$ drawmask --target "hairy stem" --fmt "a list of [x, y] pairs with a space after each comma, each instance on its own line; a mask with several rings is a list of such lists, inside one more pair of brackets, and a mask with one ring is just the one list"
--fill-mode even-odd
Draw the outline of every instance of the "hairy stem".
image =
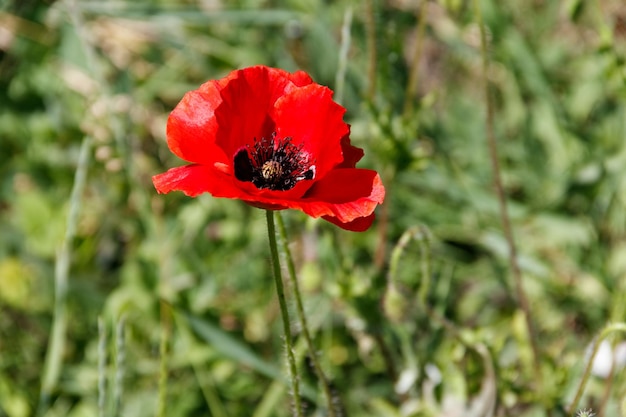
[[299, 417], [303, 417], [300, 394], [299, 381], [299, 377], [294, 354], [289, 315], [284, 292], [282, 274], [279, 260], [274, 219], [274, 212], [270, 210], [266, 210], [267, 225], [271, 255], [272, 263], [277, 295], [280, 307], [284, 331], [285, 343], [290, 375], [292, 392], [294, 404], [294, 416]]
[[538, 392], [542, 392], [543, 380], [540, 365], [537, 341], [537, 333], [532, 320], [530, 305], [524, 289], [521, 271], [518, 261], [517, 250], [508, 213], [506, 197], [501, 177], [496, 138], [494, 132], [494, 107], [490, 93], [489, 78], [489, 65], [487, 37], [478, 0], [474, 0], [480, 30], [482, 62], [486, 105], [487, 109], [486, 122], [487, 138], [490, 158], [493, 174], [493, 181], [497, 196], [502, 227], [508, 247], [510, 268], [513, 276], [517, 300], [523, 313], [532, 353], [533, 368], [538, 385]]
[[334, 402], [339, 399], [333, 397], [329, 382], [323, 371], [319, 361], [317, 353], [309, 332], [307, 320], [304, 310], [299, 285], [296, 274], [295, 267], [288, 245], [286, 230], [280, 213], [276, 213], [277, 222], [281, 239], [281, 247], [286, 260], [288, 269], [290, 282], [296, 301], [297, 312], [302, 332], [304, 336], [314, 370], [317, 375], [323, 390], [327, 405], [329, 417], [336, 417]]

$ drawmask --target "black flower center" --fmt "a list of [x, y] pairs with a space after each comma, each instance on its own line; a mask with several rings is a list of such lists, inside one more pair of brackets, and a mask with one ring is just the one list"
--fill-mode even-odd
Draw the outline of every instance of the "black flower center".
[[315, 176], [315, 166], [311, 163], [309, 155], [302, 150], [302, 145], [293, 145], [291, 136], [278, 140], [273, 133], [270, 139], [263, 138], [255, 141], [253, 146], [248, 145], [240, 149], [234, 156], [234, 172], [237, 179], [241, 181], [252, 182], [257, 188], [283, 191], [290, 190], [301, 180], [312, 180]]

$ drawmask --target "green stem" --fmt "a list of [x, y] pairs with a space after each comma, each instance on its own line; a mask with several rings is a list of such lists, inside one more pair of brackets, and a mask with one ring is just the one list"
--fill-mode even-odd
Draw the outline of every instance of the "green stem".
[[405, 92], [405, 96], [403, 110], [403, 116], [407, 118], [412, 114], [415, 97], [417, 93], [419, 82], [419, 67], [423, 50], [423, 45], [426, 23], [426, 11], [427, 1], [422, 1], [417, 16], [419, 20], [413, 54], [414, 52], [413, 59], [411, 63], [409, 80]]
[[581, 398], [586, 384], [590, 376], [594, 360], [599, 350], [601, 344], [611, 333], [618, 332], [626, 333], [626, 323], [622, 322], [607, 325], [600, 333], [596, 339], [594, 344], [592, 353], [588, 360], [582, 377], [573, 400], [568, 409], [568, 414], [572, 414]]
[[57, 253], [55, 268], [55, 289], [54, 316], [51, 333], [47, 348], [37, 415], [42, 416], [47, 412], [52, 393], [56, 387], [61, 371], [67, 326], [67, 296], [69, 281], [69, 273], [73, 241], [77, 231], [80, 210], [82, 203], [82, 196], [86, 183], [92, 139], [86, 135], [81, 145], [76, 172], [70, 198], [70, 203], [65, 234], [61, 247]]
[[352, 20], [352, 8], [348, 7], [344, 15], [344, 19], [341, 31], [341, 45], [339, 53], [338, 66], [335, 83], [335, 93], [334, 98], [337, 103], [342, 103], [344, 95], [345, 81], [345, 77], [348, 61], [348, 56], [351, 40], [350, 28]]
[[164, 300], [160, 300], [161, 329], [161, 337], [159, 350], [160, 358], [159, 380], [158, 391], [157, 417], [166, 417], [168, 371], [168, 349], [171, 331], [171, 313], [168, 306]]
[[391, 283], [395, 284], [398, 267], [400, 259], [410, 241], [420, 232], [417, 225], [406, 230], [402, 235], [393, 249], [391, 255], [389, 264], [388, 275], [388, 279]]
[[97, 323], [98, 325], [98, 398], [98, 417], [105, 417], [106, 413], [105, 411], [106, 403], [106, 386], [107, 344], [106, 328], [102, 317], [98, 317]]
[[117, 324], [116, 329], [116, 346], [114, 390], [113, 397], [114, 411], [113, 416], [118, 417], [121, 415], [122, 398], [123, 394], [125, 371], [126, 354], [125, 343], [125, 326], [126, 316], [122, 315]]
[[370, 104], [372, 104], [374, 100], [376, 92], [377, 53], [376, 41], [376, 25], [374, 0], [366, 0], [365, 5], [365, 23], [367, 46], [369, 51], [367, 68], [368, 82], [368, 87], [366, 97]]
[[294, 415], [297, 417], [303, 417], [302, 410], [299, 385], [299, 378], [293, 348], [290, 326], [290, 321], [284, 292], [282, 276], [278, 252], [274, 219], [274, 212], [270, 210], [266, 210], [266, 217], [270, 247], [272, 263], [278, 300], [280, 307], [283, 324], [289, 370], [291, 381], [294, 404]]
[[431, 234], [429, 230], [426, 226], [421, 225], [411, 227], [404, 232], [392, 251], [389, 265], [388, 276], [388, 281], [391, 285], [395, 285], [399, 262], [401, 257], [411, 240], [415, 240], [419, 243], [421, 259], [421, 270], [422, 278], [418, 294], [418, 301], [424, 306], [426, 305], [427, 297], [430, 287], [430, 281], [431, 277], [430, 268], [430, 244]]
[[499, 206], [500, 218], [503, 230], [509, 251], [509, 263], [514, 282], [518, 305], [523, 313], [532, 355], [533, 367], [538, 387], [536, 392], [543, 393], [543, 377], [540, 364], [540, 354], [537, 339], [537, 333], [532, 319], [530, 305], [523, 285], [523, 281], [517, 255], [517, 250], [510, 220], [508, 213], [507, 202], [503, 185], [494, 128], [494, 104], [490, 93], [488, 48], [486, 31], [482, 16], [479, 0], [475, 0], [474, 4], [480, 31], [483, 77], [486, 106], [486, 129], [489, 154], [493, 175], [493, 181]]
[[332, 394], [329, 382], [325, 375], [319, 362], [315, 347], [313, 343], [308, 329], [308, 325], [303, 306], [299, 285], [296, 274], [295, 267], [288, 245], [286, 230], [280, 213], [277, 213], [276, 215], [281, 241], [281, 245], [287, 264], [290, 281], [296, 301], [297, 312], [302, 332], [304, 336], [314, 370], [317, 375], [323, 390], [327, 404], [328, 412], [328, 417], [335, 417], [336, 415]]
[[431, 282], [431, 259], [430, 236], [430, 231], [424, 226], [420, 226], [420, 232], [417, 236], [420, 249], [421, 259], [421, 265], [422, 279], [418, 294], [418, 298], [422, 306], [427, 305], [427, 300]]

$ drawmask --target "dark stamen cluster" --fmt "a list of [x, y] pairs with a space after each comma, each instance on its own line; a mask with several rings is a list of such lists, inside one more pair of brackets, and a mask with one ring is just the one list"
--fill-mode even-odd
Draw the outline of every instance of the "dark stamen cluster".
[[291, 137], [276, 139], [275, 132], [269, 139], [263, 138], [259, 140], [255, 139], [254, 145], [242, 148], [234, 155], [234, 170], [237, 180], [252, 182], [257, 188], [284, 191], [291, 189], [301, 180], [309, 180], [315, 178], [315, 166], [311, 164], [308, 154], [302, 151], [302, 145], [293, 145]]

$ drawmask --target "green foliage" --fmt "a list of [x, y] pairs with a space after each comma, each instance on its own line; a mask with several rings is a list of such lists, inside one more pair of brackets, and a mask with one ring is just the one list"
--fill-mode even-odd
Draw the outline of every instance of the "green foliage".
[[[308, 71], [317, 82], [336, 88], [344, 13], [353, 11], [343, 99], [355, 144], [366, 149], [362, 165], [380, 171], [388, 194], [374, 227], [362, 235], [345, 232], [290, 211], [284, 215], [320, 360], [347, 417], [467, 415], [565, 416], [584, 372], [587, 346], [607, 323], [626, 321], [626, 66], [626, 9], [620, 0], [555, 2], [481, 1], [489, 41], [490, 71], [483, 73], [478, 19], [472, 2], [368, 1], [241, 0], [233, 1], [7, 1], [3, 2], [0, 18], [0, 416], [152, 416], [158, 414], [159, 378], [166, 378], [165, 416], [289, 416], [290, 407], [278, 306], [274, 294], [263, 214], [239, 201], [155, 194], [150, 176], [183, 163], [168, 151], [165, 140], [165, 118], [186, 91], [239, 67], [261, 64]], [[529, 336], [516, 295], [487, 146], [483, 78], [490, 80], [502, 175], [524, 283], [537, 331], [541, 382], [537, 378]], [[72, 221], [78, 226], [73, 237], [60, 375], [42, 412], [40, 392], [55, 313], [55, 285], [60, 249]], [[599, 410], [608, 416], [623, 415], [626, 381], [623, 365], [609, 378], [592, 375], [578, 407]], [[307, 415], [325, 416], [323, 400], [297, 327], [293, 324]], [[81, 144], [87, 137], [93, 145], [78, 218], [68, 218]], [[415, 75], [416, 91], [408, 89]], [[616, 347], [621, 338], [607, 339]]]

